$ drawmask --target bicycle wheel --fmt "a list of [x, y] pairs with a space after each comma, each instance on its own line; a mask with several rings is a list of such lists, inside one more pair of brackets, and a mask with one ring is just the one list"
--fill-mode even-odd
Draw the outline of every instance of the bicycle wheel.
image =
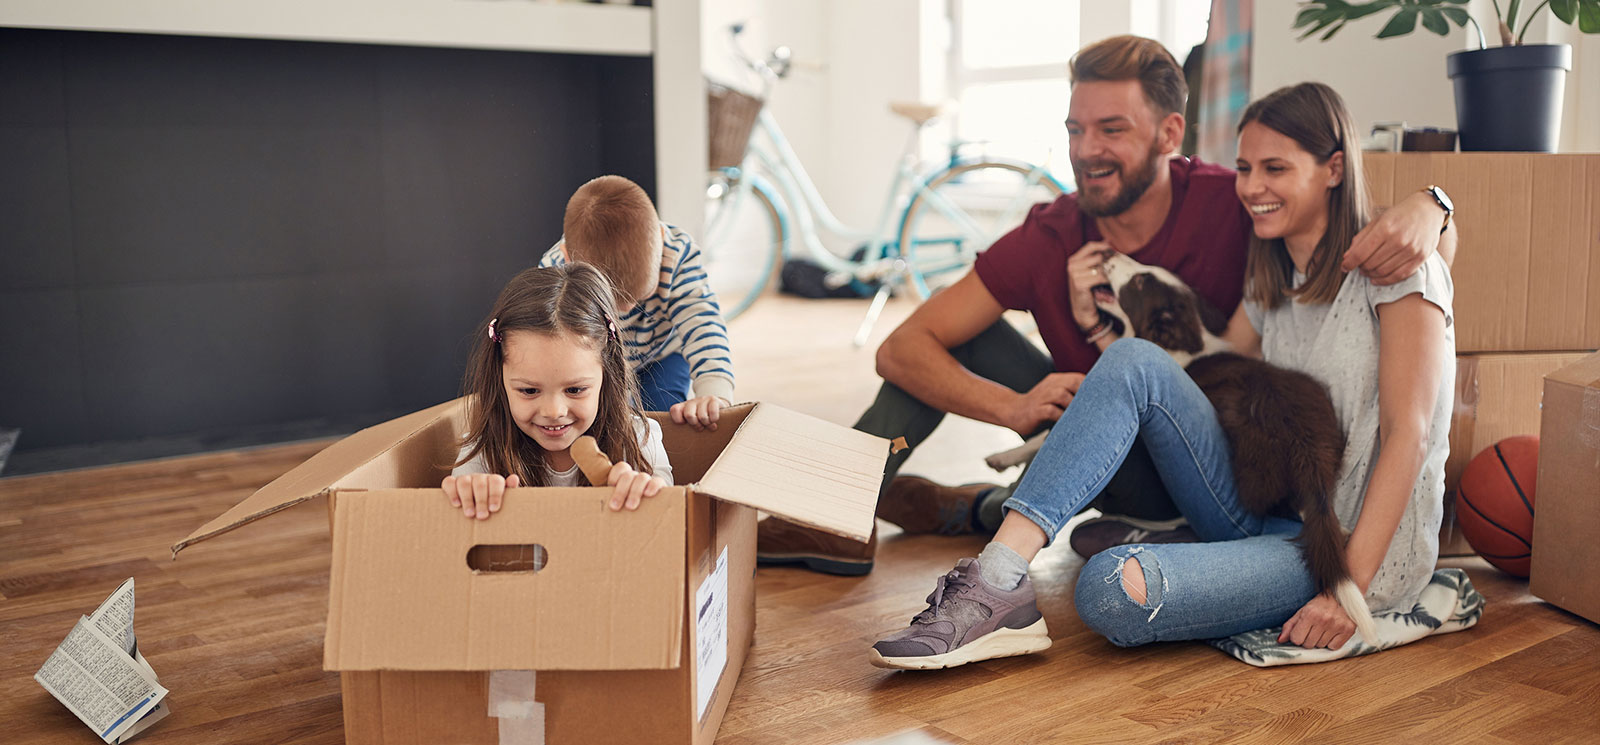
[[978, 253], [987, 248], [1004, 233], [1020, 225], [1029, 208], [1038, 203], [1051, 201], [1062, 193], [1063, 187], [1048, 173], [1023, 162], [995, 159], [959, 164], [929, 177], [917, 190], [902, 216], [898, 247], [907, 264], [907, 283], [921, 300], [936, 290], [964, 276]]
[[745, 179], [735, 168], [712, 173], [707, 189], [705, 220], [701, 248], [710, 284], [718, 297], [725, 320], [731, 320], [749, 307], [769, 285], [780, 264], [785, 236], [785, 224], [770, 187], [760, 178]]

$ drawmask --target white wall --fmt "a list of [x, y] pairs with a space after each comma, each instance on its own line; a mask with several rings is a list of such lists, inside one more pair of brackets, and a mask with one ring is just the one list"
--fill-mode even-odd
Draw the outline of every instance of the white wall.
[[[1455, 29], [1443, 38], [1419, 28], [1406, 37], [1380, 40], [1373, 38], [1389, 16], [1372, 17], [1350, 24], [1329, 42], [1295, 40], [1298, 33], [1291, 28], [1298, 7], [1293, 3], [1262, 0], [1254, 3], [1251, 98], [1255, 99], [1279, 87], [1309, 80], [1324, 82], [1338, 90], [1345, 99], [1359, 130], [1365, 135], [1376, 121], [1404, 121], [1413, 126], [1455, 127], [1454, 93], [1445, 68], [1445, 57], [1452, 52], [1478, 47], [1476, 34], [1470, 29]], [[1529, 43], [1561, 42], [1574, 44], [1574, 71], [1568, 74], [1561, 151], [1600, 151], [1600, 84], [1600, 38], [1581, 35], [1543, 10], [1524, 40]], [[1468, 6], [1475, 18], [1488, 24], [1484, 30], [1491, 46], [1499, 44], [1493, 25], [1494, 13], [1489, 0], [1475, 0]]]
[[1343, 96], [1359, 131], [1365, 135], [1377, 121], [1405, 121], [1411, 126], [1455, 127], [1454, 98], [1445, 69], [1445, 55], [1465, 48], [1466, 33], [1456, 31], [1444, 38], [1420, 29], [1405, 38], [1379, 40], [1373, 38], [1386, 20], [1365, 19], [1350, 24], [1329, 42], [1295, 40], [1299, 33], [1291, 28], [1298, 9], [1296, 3], [1267, 0], [1254, 2], [1250, 97], [1254, 100], [1282, 86], [1316, 80], [1330, 85]]

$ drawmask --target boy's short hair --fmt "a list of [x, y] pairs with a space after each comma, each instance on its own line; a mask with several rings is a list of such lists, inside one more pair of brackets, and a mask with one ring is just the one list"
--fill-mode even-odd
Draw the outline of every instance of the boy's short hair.
[[1161, 118], [1172, 113], [1183, 114], [1188, 93], [1187, 84], [1182, 67], [1165, 47], [1155, 40], [1131, 35], [1124, 35], [1105, 39], [1083, 48], [1073, 56], [1069, 64], [1071, 84], [1075, 87], [1079, 82], [1137, 80], [1146, 99]]
[[568, 260], [593, 264], [611, 281], [619, 306], [633, 304], [653, 292], [658, 280], [662, 247], [659, 218], [649, 196], [635, 182], [619, 176], [607, 175], [588, 181], [574, 193], [567, 204], [563, 225], [564, 238]]

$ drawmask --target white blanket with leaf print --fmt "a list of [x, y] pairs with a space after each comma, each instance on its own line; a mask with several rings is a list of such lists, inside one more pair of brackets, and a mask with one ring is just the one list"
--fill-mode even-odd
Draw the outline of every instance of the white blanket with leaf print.
[[1379, 638], [1374, 645], [1356, 634], [1340, 649], [1307, 649], [1291, 644], [1279, 644], [1277, 639], [1282, 627], [1252, 631], [1207, 642], [1244, 662], [1259, 667], [1321, 662], [1369, 654], [1409, 643], [1430, 635], [1459, 631], [1474, 626], [1481, 616], [1485, 601], [1475, 589], [1464, 571], [1458, 568], [1436, 569], [1429, 586], [1425, 587], [1415, 607], [1409, 612], [1383, 612], [1373, 615]]

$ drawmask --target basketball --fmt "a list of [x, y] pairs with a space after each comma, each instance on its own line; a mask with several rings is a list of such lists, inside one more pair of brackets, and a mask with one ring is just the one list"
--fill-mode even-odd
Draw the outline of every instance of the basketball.
[[1478, 554], [1506, 573], [1520, 577], [1528, 577], [1531, 552], [1539, 438], [1533, 434], [1504, 439], [1476, 455], [1465, 468], [1456, 495], [1456, 516], [1463, 535]]

